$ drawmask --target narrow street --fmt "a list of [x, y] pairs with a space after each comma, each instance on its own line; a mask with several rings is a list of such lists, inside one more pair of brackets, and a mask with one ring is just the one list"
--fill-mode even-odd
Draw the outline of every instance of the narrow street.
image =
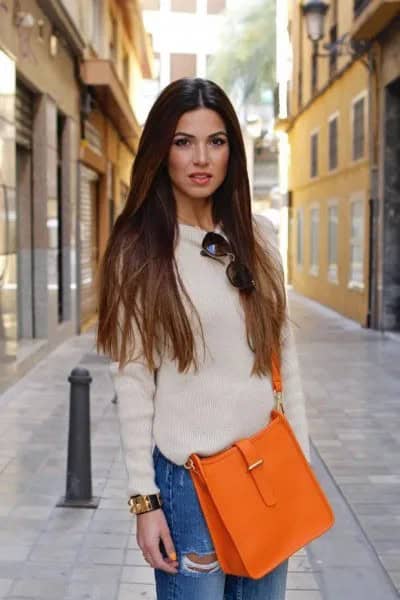
[[[116, 407], [112, 402], [113, 389], [105, 360], [95, 354], [93, 333], [66, 341], [0, 397], [0, 598], [18, 600], [134, 600], [155, 598], [152, 571], [143, 561], [135, 539], [135, 522], [126, 507], [125, 474], [120, 452]], [[399, 597], [394, 586], [400, 587], [400, 479], [399, 475], [400, 451], [399, 417], [400, 343], [395, 339], [370, 331], [290, 291], [291, 316], [294, 323], [305, 390], [312, 443], [313, 465], [334, 507], [337, 523], [331, 531], [290, 560], [287, 600], [391, 600]], [[97, 510], [56, 508], [56, 503], [65, 491], [66, 452], [68, 419], [69, 372], [78, 364], [89, 369], [93, 378], [91, 394], [93, 494], [101, 498]]]

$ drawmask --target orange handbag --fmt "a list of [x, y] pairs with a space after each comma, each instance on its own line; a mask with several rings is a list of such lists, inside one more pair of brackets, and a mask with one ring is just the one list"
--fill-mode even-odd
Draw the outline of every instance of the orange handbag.
[[274, 358], [272, 373], [273, 386], [276, 408], [271, 410], [270, 420], [266, 427], [250, 437], [239, 440], [227, 449], [207, 457], [201, 457], [195, 453], [191, 454], [185, 464], [190, 473], [214, 546], [221, 568], [225, 573], [257, 579], [265, 575], [302, 547], [328, 530], [334, 523], [333, 511], [284, 414], [280, 371]]

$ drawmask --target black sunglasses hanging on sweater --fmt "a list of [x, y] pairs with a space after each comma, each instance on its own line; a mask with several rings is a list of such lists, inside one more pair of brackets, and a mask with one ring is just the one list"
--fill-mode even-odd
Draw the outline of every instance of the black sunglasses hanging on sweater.
[[215, 259], [225, 256], [230, 256], [230, 261], [226, 269], [226, 273], [231, 284], [238, 289], [248, 291], [255, 289], [256, 285], [253, 276], [247, 267], [238, 260], [232, 250], [230, 243], [221, 235], [215, 232], [207, 232], [202, 242], [202, 247], [201, 254]]

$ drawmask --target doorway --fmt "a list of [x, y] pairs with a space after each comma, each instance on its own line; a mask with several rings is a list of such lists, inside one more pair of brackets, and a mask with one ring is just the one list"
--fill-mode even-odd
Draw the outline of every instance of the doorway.
[[385, 133], [384, 156], [384, 209], [383, 240], [383, 329], [399, 331], [400, 327], [400, 77], [392, 83], [386, 87], [385, 98]]

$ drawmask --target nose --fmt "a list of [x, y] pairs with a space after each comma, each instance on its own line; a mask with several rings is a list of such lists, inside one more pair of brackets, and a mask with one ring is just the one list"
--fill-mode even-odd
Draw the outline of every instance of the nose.
[[205, 165], [209, 163], [208, 151], [207, 144], [205, 143], [199, 143], [194, 145], [193, 154], [193, 162], [194, 164]]

